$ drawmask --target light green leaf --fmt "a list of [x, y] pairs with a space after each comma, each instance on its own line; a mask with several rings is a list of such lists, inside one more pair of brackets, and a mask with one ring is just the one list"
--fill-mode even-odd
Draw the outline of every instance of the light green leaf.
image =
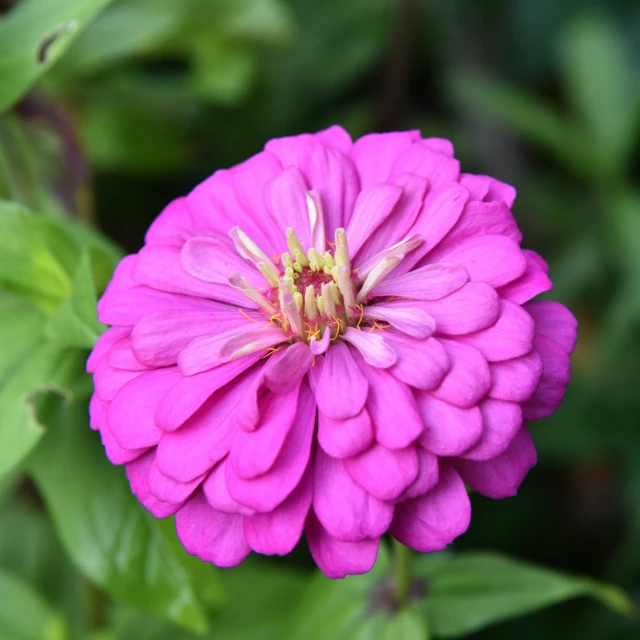
[[392, 616], [388, 619], [378, 635], [376, 640], [396, 640], [400, 639], [407, 640], [428, 640], [428, 632], [425, 620], [419, 613], [410, 608], [405, 608], [397, 614]]
[[587, 577], [573, 576], [489, 552], [471, 552], [456, 555], [440, 554], [420, 557], [416, 573], [426, 579], [427, 595], [425, 599], [425, 609], [429, 626], [436, 637], [459, 637], [500, 621], [516, 617], [565, 600], [581, 596], [593, 597], [614, 610], [627, 615], [634, 609], [624, 592], [612, 585], [600, 583]]
[[[215, 568], [208, 564], [205, 569], [193, 570], [193, 561], [174, 540], [175, 532], [170, 524], [159, 522], [146, 512], [132, 495], [123, 469], [111, 465], [106, 459], [97, 434], [89, 431], [86, 404], [75, 403], [69, 407], [49, 407], [47, 415], [51, 423], [50, 432], [28, 461], [28, 467], [44, 499], [64, 548], [80, 571], [119, 600], [168, 618], [175, 623], [197, 632], [206, 631], [207, 621], [202, 600], [219, 602], [222, 597]], [[204, 596], [197, 592], [206, 575]]]
[[45, 70], [55, 62], [87, 23], [102, 9], [108, 4], [111, 0], [22, 0], [13, 10], [0, 20], [0, 112], [6, 110], [24, 94]]
[[604, 176], [614, 175], [622, 169], [629, 153], [634, 147], [640, 122], [640, 74], [634, 69], [631, 55], [621, 34], [605, 15], [579, 14], [578, 18], [571, 23], [565, 32], [561, 44], [561, 49], [565, 83], [568, 89], [570, 98], [584, 123], [589, 143], [597, 150], [598, 170]]
[[10, 640], [65, 640], [68, 636], [64, 622], [40, 597], [29, 585], [7, 571], [0, 569], [0, 637]]

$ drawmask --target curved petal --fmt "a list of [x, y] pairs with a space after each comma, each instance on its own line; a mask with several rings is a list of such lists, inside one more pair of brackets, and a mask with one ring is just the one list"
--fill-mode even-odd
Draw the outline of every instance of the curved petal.
[[371, 293], [375, 296], [396, 296], [416, 300], [440, 300], [460, 289], [469, 279], [465, 270], [458, 265], [445, 263], [435, 263], [416, 269], [398, 277], [392, 276], [382, 281]]
[[403, 382], [418, 389], [426, 390], [435, 388], [441, 383], [451, 366], [451, 362], [447, 353], [440, 341], [434, 338], [428, 338], [424, 340], [418, 340], [405, 335], [387, 332], [386, 339], [396, 352], [398, 361], [388, 370], [392, 375]]
[[553, 340], [562, 347], [567, 354], [571, 354], [574, 350], [577, 339], [577, 321], [571, 312], [563, 305], [557, 302], [551, 301], [536, 301], [525, 304], [524, 307], [534, 320], [536, 333], [543, 335]]
[[499, 293], [501, 297], [520, 305], [530, 300], [536, 296], [553, 288], [552, 282], [537, 260], [533, 258], [529, 252], [523, 252], [527, 261], [527, 267], [524, 273], [520, 277], [499, 289]]
[[154, 450], [149, 452], [126, 464], [126, 473], [133, 493], [144, 507], [157, 518], [164, 518], [174, 514], [182, 505], [171, 504], [160, 501], [149, 491], [148, 472], [150, 467], [154, 459]]
[[358, 172], [362, 189], [372, 184], [384, 182], [389, 182], [388, 178], [393, 164], [398, 157], [413, 144], [414, 138], [412, 132], [394, 132], [390, 133], [377, 133], [365, 135], [354, 142], [350, 155]]
[[325, 452], [333, 458], [346, 458], [360, 453], [370, 446], [374, 440], [373, 426], [367, 409], [363, 409], [357, 416], [343, 420], [335, 420], [327, 416], [320, 411], [318, 421], [318, 442]]
[[356, 348], [363, 359], [369, 365], [376, 368], [386, 369], [395, 363], [397, 358], [395, 351], [388, 344], [380, 331], [370, 332], [366, 332], [358, 330], [353, 327], [348, 327], [342, 338]]
[[538, 387], [543, 372], [542, 358], [534, 348], [531, 352], [520, 357], [500, 362], [494, 362], [490, 364], [491, 374], [491, 387], [488, 393], [489, 397], [516, 402], [522, 402], [529, 399]]

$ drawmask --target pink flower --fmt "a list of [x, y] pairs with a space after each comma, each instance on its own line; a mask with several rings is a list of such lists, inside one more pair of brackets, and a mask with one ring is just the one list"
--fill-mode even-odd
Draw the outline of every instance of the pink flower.
[[522, 236], [510, 211], [516, 190], [490, 177], [461, 173], [448, 140], [421, 138], [418, 132], [367, 135], [354, 143], [343, 129], [334, 127], [316, 134], [272, 140], [262, 152], [230, 170], [220, 170], [186, 196], [171, 203], [150, 227], [142, 251], [121, 261], [98, 307], [100, 321], [113, 326], [99, 340], [88, 362], [97, 389], [91, 403], [91, 426], [99, 430], [110, 461], [125, 465], [134, 495], [158, 518], [176, 514], [178, 536], [189, 552], [225, 568], [239, 563], [251, 552], [284, 555], [292, 550], [303, 534], [318, 565], [330, 578], [369, 571], [375, 561], [380, 538], [385, 532], [422, 553], [441, 549], [466, 530], [471, 518], [466, 485], [491, 498], [513, 496], [537, 456], [524, 422], [546, 417], [557, 408], [569, 379], [569, 357], [576, 341], [576, 321], [564, 305], [531, 299], [552, 287], [543, 258], [519, 247]]

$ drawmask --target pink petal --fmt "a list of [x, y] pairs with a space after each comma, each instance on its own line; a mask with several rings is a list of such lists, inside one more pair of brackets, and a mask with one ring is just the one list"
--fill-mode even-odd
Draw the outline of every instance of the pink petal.
[[534, 262], [541, 270], [548, 274], [549, 270], [549, 266], [547, 262], [537, 253], [531, 250], [523, 249], [523, 253], [524, 253], [528, 261]]
[[264, 380], [266, 387], [279, 393], [286, 393], [298, 385], [312, 364], [314, 355], [307, 344], [298, 342], [281, 349], [269, 358], [263, 370]]
[[447, 352], [438, 340], [434, 338], [428, 338], [424, 340], [418, 340], [405, 335], [388, 332], [386, 336], [387, 342], [393, 347], [397, 354], [397, 362], [388, 370], [396, 378], [415, 388], [427, 390], [437, 387], [441, 382], [451, 367], [451, 363]]
[[430, 552], [442, 550], [457, 537], [466, 531], [470, 523], [471, 507], [465, 486], [460, 477], [450, 465], [441, 464], [439, 483], [428, 493], [418, 498], [398, 504], [390, 530], [392, 536], [407, 546], [422, 552]]
[[178, 357], [178, 366], [184, 375], [193, 375], [214, 368], [243, 356], [256, 352], [264, 352], [269, 348], [286, 341], [287, 337], [281, 327], [271, 326], [266, 327], [261, 324], [245, 324], [245, 325], [224, 331], [216, 334], [194, 339], [180, 353]]
[[486, 460], [501, 455], [507, 448], [522, 426], [522, 411], [518, 403], [488, 398], [482, 401], [479, 406], [482, 416], [483, 428], [481, 437], [472, 448], [462, 454], [462, 458], [474, 460]]
[[416, 394], [417, 403], [425, 426], [419, 440], [420, 444], [429, 451], [440, 456], [456, 456], [473, 446], [480, 439], [482, 432], [482, 420], [481, 413], [478, 407], [466, 408], [460, 408], [435, 398], [428, 393]]
[[288, 498], [271, 512], [257, 514], [244, 518], [244, 530], [247, 541], [253, 550], [259, 553], [267, 555], [286, 555], [292, 551], [300, 539], [311, 504], [313, 494], [312, 475], [309, 469], [301, 481]]
[[237, 428], [229, 454], [229, 461], [237, 475], [244, 479], [254, 478], [267, 472], [274, 464], [293, 425], [298, 403], [299, 386], [289, 392], [282, 394], [268, 392], [260, 399], [260, 419], [254, 431], [248, 431]]
[[491, 287], [483, 283], [474, 282], [466, 284], [442, 300], [422, 301], [419, 304], [421, 308], [427, 311], [436, 321], [437, 332], [452, 335], [460, 335], [478, 331], [494, 324], [498, 319], [500, 312], [500, 303], [497, 292]]
[[487, 235], [470, 237], [441, 257], [443, 261], [459, 265], [465, 269], [471, 281], [485, 282], [495, 287], [499, 287], [513, 281], [524, 273], [527, 267], [527, 262], [525, 256], [519, 246], [508, 237], [500, 235]]
[[365, 452], [344, 461], [344, 466], [349, 475], [370, 494], [382, 500], [393, 500], [399, 496], [416, 480], [419, 468], [418, 455], [414, 446], [393, 450], [375, 444]]
[[232, 567], [242, 562], [250, 552], [250, 548], [246, 541], [243, 530], [243, 516], [222, 513], [211, 508], [200, 491], [186, 503], [176, 514], [176, 530], [183, 545], [188, 552], [220, 567]]
[[156, 425], [167, 431], [172, 431], [177, 429], [185, 423], [203, 404], [215, 392], [239, 376], [259, 360], [262, 355], [259, 351], [224, 364], [205, 372], [183, 377], [159, 399], [155, 416]]
[[373, 496], [352, 479], [346, 470], [344, 461], [332, 458], [319, 448], [316, 453], [314, 472], [314, 488], [313, 505], [315, 513], [325, 529], [334, 537], [344, 542], [356, 542], [367, 538], [378, 537], [385, 533], [393, 517], [393, 506]]
[[541, 357], [535, 349], [529, 353], [514, 359], [498, 362], [493, 362], [490, 367], [492, 383], [488, 395], [494, 398], [518, 402], [522, 402], [529, 399], [535, 391], [541, 379], [543, 367]]
[[334, 420], [319, 411], [318, 430], [318, 442], [325, 452], [332, 457], [341, 459], [355, 455], [365, 450], [374, 440], [373, 428], [368, 411], [364, 408], [357, 416], [343, 420]]
[[527, 253], [523, 252], [527, 261], [527, 268], [524, 273], [520, 277], [499, 289], [500, 296], [519, 305], [523, 304], [538, 295], [553, 288], [553, 284], [546, 273], [541, 267], [538, 262]]
[[402, 495], [398, 498], [397, 502], [414, 498], [421, 496], [427, 493], [437, 484], [439, 477], [439, 470], [438, 457], [427, 451], [421, 446], [417, 445], [415, 448], [418, 458], [418, 473], [413, 483], [409, 485]]
[[276, 177], [265, 185], [264, 200], [267, 207], [282, 233], [288, 228], [293, 228], [303, 247], [307, 248], [311, 247], [311, 233], [310, 222], [307, 207], [307, 192], [309, 188], [301, 171], [295, 165], [286, 169]]
[[500, 314], [494, 325], [456, 339], [477, 348], [489, 362], [506, 360], [519, 357], [529, 352], [532, 348], [535, 328], [530, 315], [523, 309], [514, 303], [504, 300], [499, 300]]
[[104, 332], [98, 339], [87, 361], [86, 368], [87, 372], [94, 373], [100, 361], [107, 353], [114, 344], [120, 340], [130, 335], [130, 329], [127, 327], [111, 327]]
[[227, 457], [216, 465], [203, 482], [203, 490], [208, 503], [213, 509], [224, 513], [249, 516], [255, 514], [255, 511], [237, 502], [230, 494], [226, 482], [226, 466], [229, 462]]
[[468, 189], [470, 193], [470, 200], [475, 200], [482, 201], [489, 191], [490, 181], [492, 179], [487, 176], [474, 174], [462, 173], [459, 180], [459, 183]]
[[123, 291], [137, 285], [137, 283], [132, 276], [136, 263], [138, 260], [138, 254], [125, 256], [118, 264], [115, 269], [111, 279], [107, 286], [106, 292], [112, 292]]
[[123, 370], [112, 367], [108, 362], [106, 358], [103, 358], [96, 368], [93, 378], [96, 392], [100, 399], [106, 402], [110, 402], [125, 384], [141, 375], [142, 371]]
[[424, 426], [415, 401], [409, 387], [385, 371], [376, 368], [370, 367], [363, 363], [362, 369], [369, 382], [369, 394], [367, 404], [367, 408], [374, 424], [375, 435], [378, 443], [390, 449], [402, 449], [415, 441], [422, 432]]
[[205, 282], [188, 274], [181, 265], [180, 251], [176, 248], [162, 245], [147, 245], [140, 250], [132, 277], [139, 283], [166, 292], [211, 299], [247, 308], [256, 308], [255, 304], [227, 284], [216, 284]]
[[154, 459], [154, 452], [153, 450], [126, 464], [126, 472], [131, 488], [132, 493], [136, 496], [143, 506], [157, 518], [164, 518], [174, 514], [179, 509], [181, 505], [169, 504], [159, 500], [149, 491], [148, 477], [148, 473]]
[[155, 423], [154, 416], [158, 400], [180, 378], [180, 374], [176, 367], [153, 370], [142, 374], [129, 382], [118, 392], [110, 404], [107, 417], [109, 428], [120, 445], [128, 449], [136, 449], [152, 446], [158, 443], [163, 432]]
[[454, 150], [453, 143], [447, 139], [435, 137], [431, 137], [423, 140], [422, 139], [422, 143], [429, 148], [436, 152], [450, 157], [454, 157]]
[[337, 341], [329, 349], [325, 355], [321, 374], [314, 392], [319, 409], [323, 414], [335, 420], [345, 420], [359, 414], [364, 407], [367, 397], [369, 385], [353, 358], [348, 347], [342, 341]]
[[392, 276], [386, 279], [376, 288], [372, 291], [372, 295], [385, 296], [397, 296], [417, 300], [435, 301], [450, 295], [461, 288], [468, 280], [468, 276], [463, 268], [453, 264], [441, 263], [428, 265], [397, 277]]
[[527, 428], [523, 427], [512, 441], [508, 449], [500, 456], [491, 460], [479, 461], [457, 460], [455, 466], [465, 483], [480, 493], [491, 498], [498, 499], [515, 496], [520, 485], [527, 473], [536, 464], [537, 456], [533, 442]]
[[359, 174], [361, 187], [363, 188], [376, 183], [389, 182], [388, 178], [393, 164], [398, 156], [412, 145], [414, 136], [409, 132], [393, 132], [395, 133], [371, 134], [361, 137], [354, 143], [350, 154]]
[[340, 541], [331, 536], [322, 526], [311, 511], [305, 526], [306, 538], [314, 561], [326, 576], [333, 579], [341, 579], [347, 575], [362, 574], [371, 570], [375, 563], [380, 542], [379, 538], [363, 540], [359, 542], [346, 542]]
[[108, 407], [108, 403], [100, 399], [98, 395], [95, 392], [90, 399], [89, 408], [89, 426], [94, 431], [99, 430], [104, 426], [106, 426], [106, 415]]
[[248, 326], [248, 320], [235, 309], [226, 305], [220, 305], [220, 309], [207, 311], [170, 310], [155, 312], [144, 317], [133, 329], [131, 339], [135, 356], [141, 362], [151, 367], [158, 367], [176, 364], [178, 355], [190, 342], [197, 338]]
[[331, 236], [337, 228], [346, 226], [360, 188], [357, 172], [350, 159], [335, 149], [326, 147], [309, 134], [285, 138], [275, 139], [268, 142], [264, 149], [276, 155], [284, 167], [297, 166], [305, 177], [309, 188], [318, 190], [321, 196], [327, 236]]
[[[121, 465], [132, 461], [139, 457], [147, 451], [147, 448], [132, 449], [126, 449], [120, 446], [109, 429], [107, 423], [103, 422], [99, 429], [102, 443], [105, 449], [106, 456], [112, 464]], [[105, 403], [105, 420], [106, 418], [106, 410], [108, 406]]]
[[350, 135], [345, 129], [338, 125], [334, 125], [317, 133], [316, 138], [321, 141], [324, 145], [333, 147], [348, 156], [353, 146], [353, 143]]
[[567, 354], [573, 353], [577, 339], [577, 321], [571, 312], [563, 305], [557, 302], [549, 301], [536, 301], [528, 303], [524, 306], [526, 310], [532, 317], [535, 323], [536, 333], [543, 335], [553, 340], [560, 345]]
[[250, 480], [243, 479], [234, 473], [231, 465], [227, 466], [226, 477], [229, 490], [234, 499], [259, 512], [272, 511], [288, 497], [301, 479], [309, 459], [316, 418], [315, 398], [304, 381], [299, 395], [298, 410], [294, 423], [295, 427], [291, 431], [275, 463], [267, 474]]
[[113, 367], [117, 369], [122, 369], [132, 371], [144, 371], [149, 370], [149, 367], [139, 361], [132, 352], [131, 338], [127, 336], [114, 344], [109, 350], [107, 356], [107, 362]]
[[238, 420], [238, 406], [242, 403], [247, 392], [260, 372], [258, 369], [240, 376], [234, 383], [216, 391], [202, 408], [177, 431], [163, 433], [157, 448], [157, 461], [159, 468], [164, 474], [182, 482], [188, 482], [208, 471], [219, 461], [226, 456], [231, 446], [232, 436]]
[[169, 504], [182, 505], [187, 498], [198, 488], [204, 478], [204, 474], [187, 483], [177, 481], [162, 474], [158, 467], [155, 458], [150, 466], [148, 472], [149, 491], [159, 500]]
[[[367, 244], [372, 233], [391, 213], [402, 195], [402, 188], [396, 185], [386, 184], [375, 184], [365, 188], [360, 192], [356, 200], [353, 213], [346, 230], [350, 254], [355, 256], [362, 246]], [[385, 245], [374, 250], [367, 247], [367, 251], [372, 255], [390, 245]]]
[[489, 188], [488, 192], [484, 198], [484, 200], [488, 202], [495, 201], [500, 201], [505, 203], [510, 208], [512, 207], [516, 197], [516, 189], [510, 185], [507, 184], [493, 178], [489, 178]]
[[530, 421], [537, 420], [551, 415], [557, 408], [564, 396], [570, 377], [570, 360], [564, 349], [553, 340], [543, 335], [537, 334], [534, 344], [542, 359], [543, 371], [539, 385], [532, 397], [522, 404], [524, 421]]
[[460, 163], [453, 158], [435, 151], [427, 144], [421, 141], [414, 144], [398, 157], [391, 168], [390, 177], [391, 181], [400, 174], [407, 172], [426, 177], [433, 188], [457, 182], [460, 174]]
[[[412, 301], [394, 301], [365, 305], [364, 310], [363, 317], [368, 320], [374, 319], [386, 321], [399, 331], [413, 337], [421, 339], [427, 338], [433, 334], [436, 328], [435, 320], [423, 310], [416, 308]], [[387, 342], [385, 335], [385, 342]]]
[[153, 222], [145, 234], [145, 244], [157, 244], [172, 245], [180, 248], [184, 242], [185, 238], [189, 236], [189, 232], [194, 226], [191, 218], [189, 209], [186, 198], [178, 198], [167, 205], [159, 215]]
[[452, 366], [440, 386], [432, 391], [431, 395], [442, 400], [463, 408], [474, 406], [488, 391], [491, 385], [491, 375], [488, 363], [477, 349], [454, 340], [441, 339], [441, 343], [447, 351]]
[[373, 367], [385, 369], [389, 367], [395, 363], [397, 358], [396, 353], [385, 340], [383, 335], [379, 331], [369, 332], [358, 330], [353, 327], [348, 327], [346, 331], [341, 338], [355, 347], [367, 364]]

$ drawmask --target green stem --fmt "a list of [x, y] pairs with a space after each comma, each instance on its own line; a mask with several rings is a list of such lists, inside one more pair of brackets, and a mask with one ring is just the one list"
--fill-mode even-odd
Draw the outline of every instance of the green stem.
[[401, 605], [405, 603], [409, 596], [411, 585], [411, 550], [393, 538], [395, 573], [395, 578], [396, 600]]

